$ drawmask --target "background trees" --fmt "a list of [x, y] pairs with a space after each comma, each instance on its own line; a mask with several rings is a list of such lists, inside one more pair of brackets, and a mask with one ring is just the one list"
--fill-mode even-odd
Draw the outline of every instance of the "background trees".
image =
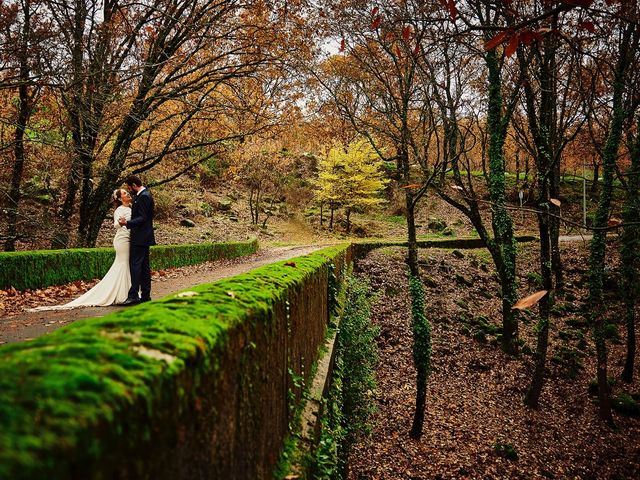
[[350, 231], [350, 217], [352, 213], [370, 211], [381, 205], [384, 201], [381, 195], [383, 189], [388, 180], [383, 178], [384, 174], [380, 167], [380, 156], [365, 138], [352, 141], [347, 147], [337, 146], [331, 148], [325, 158], [321, 159], [319, 163], [316, 196], [316, 201], [321, 205], [327, 205], [330, 210], [330, 219], [329, 228], [333, 228], [334, 212], [337, 208], [343, 208], [345, 212], [346, 226], [346, 232]]

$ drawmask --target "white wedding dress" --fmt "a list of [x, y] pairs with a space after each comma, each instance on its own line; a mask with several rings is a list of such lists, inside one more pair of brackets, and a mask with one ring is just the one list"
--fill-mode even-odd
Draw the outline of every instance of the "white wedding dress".
[[131, 217], [131, 207], [119, 206], [114, 212], [113, 218], [116, 231], [113, 242], [116, 255], [113, 264], [101, 281], [88, 291], [76, 299], [63, 305], [35, 307], [29, 311], [61, 310], [92, 306], [107, 306], [123, 302], [127, 299], [131, 283], [129, 264], [130, 246], [130, 231], [125, 227], [119, 225], [118, 218], [125, 217], [128, 221]]

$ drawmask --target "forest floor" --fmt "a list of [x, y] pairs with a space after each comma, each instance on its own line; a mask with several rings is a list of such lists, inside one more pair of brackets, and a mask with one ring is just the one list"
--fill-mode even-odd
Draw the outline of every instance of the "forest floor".
[[[25, 340], [37, 337], [80, 319], [106, 315], [126, 307], [113, 306], [105, 307], [89, 307], [67, 310], [30, 312], [26, 310], [38, 306], [58, 305], [66, 303], [93, 287], [99, 280], [79, 281], [64, 285], [52, 286], [46, 288], [21, 292], [13, 290], [0, 291], [0, 344]], [[199, 284], [211, 282], [243, 273], [263, 265], [303, 255], [322, 248], [322, 245], [317, 244], [310, 246], [292, 246], [261, 249], [252, 255], [226, 260], [214, 261], [192, 266], [175, 268], [152, 272], [152, 297], [157, 299]]]
[[[522, 401], [532, 375], [536, 314], [535, 308], [521, 317], [521, 336], [525, 343], [522, 355], [515, 358], [506, 355], [500, 350], [495, 334], [501, 318], [498, 286], [488, 253], [482, 249], [458, 251], [434, 249], [420, 250], [420, 264], [425, 283], [427, 314], [433, 326], [433, 371], [429, 379], [424, 434], [420, 440], [409, 439], [415, 399], [415, 372], [412, 361], [409, 299], [403, 250], [394, 248], [376, 250], [360, 262], [358, 275], [369, 280], [374, 294], [373, 322], [379, 326], [376, 408], [372, 421], [372, 434], [358, 442], [352, 451], [349, 478], [353, 480], [444, 479], [460, 478], [493, 479], [569, 478], [574, 479], [640, 479], [640, 419], [614, 413], [616, 428], [611, 429], [598, 420], [596, 398], [588, 392], [595, 373], [594, 346], [582, 313], [586, 296], [587, 245], [580, 241], [561, 245], [568, 283], [565, 295], [558, 297], [552, 314], [547, 376], [538, 411], [526, 408]], [[625, 331], [615, 275], [607, 278], [607, 319], [612, 325], [609, 343], [610, 377], [619, 379], [625, 350]], [[539, 289], [537, 243], [521, 245], [518, 261], [518, 280], [522, 297]], [[626, 384], [614, 380], [613, 395], [628, 392], [638, 398], [640, 383], [637, 372], [635, 383]], [[613, 243], [608, 253], [608, 272], [616, 272], [618, 259]], [[511, 447], [515, 459], [504, 453]]]

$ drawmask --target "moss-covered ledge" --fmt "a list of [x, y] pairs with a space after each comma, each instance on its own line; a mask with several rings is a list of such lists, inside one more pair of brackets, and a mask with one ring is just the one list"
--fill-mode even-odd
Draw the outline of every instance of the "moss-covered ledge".
[[[467, 249], [482, 248], [486, 247], [482, 239], [475, 237], [462, 237], [458, 238], [447, 238], [423, 240], [418, 240], [417, 243], [418, 248], [450, 248]], [[370, 239], [354, 241], [352, 245], [353, 251], [354, 259], [359, 259], [363, 258], [371, 251], [375, 249], [380, 248], [395, 246], [407, 247], [409, 243], [405, 240], [387, 239], [374, 240]], [[515, 237], [516, 241], [520, 243], [535, 241], [537, 237], [530, 235], [520, 235]]]
[[[103, 277], [111, 266], [115, 257], [114, 248], [86, 248], [81, 249], [23, 251], [17, 252], [0, 252], [0, 289], [14, 288], [18, 290], [32, 289], [61, 284], [79, 280], [89, 280]], [[256, 238], [248, 241], [156, 246], [151, 248], [151, 268], [155, 270], [192, 265], [220, 259], [248, 255], [255, 252], [259, 246]]]
[[97, 319], [80, 321], [33, 341], [0, 347], [0, 479], [178, 479], [182, 478], [269, 479], [290, 420], [289, 398], [301, 395], [292, 377], [307, 376], [323, 339], [328, 317], [327, 307], [329, 266], [332, 262], [338, 271], [351, 260], [350, 245], [342, 245], [271, 265]]

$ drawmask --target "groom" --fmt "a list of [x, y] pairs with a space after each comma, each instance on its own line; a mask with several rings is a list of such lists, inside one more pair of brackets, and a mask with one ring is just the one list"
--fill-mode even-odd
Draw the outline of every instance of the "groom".
[[130, 257], [129, 261], [132, 285], [128, 293], [128, 298], [120, 305], [127, 306], [151, 300], [151, 274], [149, 256], [150, 246], [156, 245], [153, 228], [154, 200], [149, 190], [144, 187], [139, 177], [131, 175], [125, 181], [129, 190], [134, 196], [131, 215], [131, 219], [127, 221], [124, 217], [119, 218], [119, 223], [131, 230], [130, 241]]

